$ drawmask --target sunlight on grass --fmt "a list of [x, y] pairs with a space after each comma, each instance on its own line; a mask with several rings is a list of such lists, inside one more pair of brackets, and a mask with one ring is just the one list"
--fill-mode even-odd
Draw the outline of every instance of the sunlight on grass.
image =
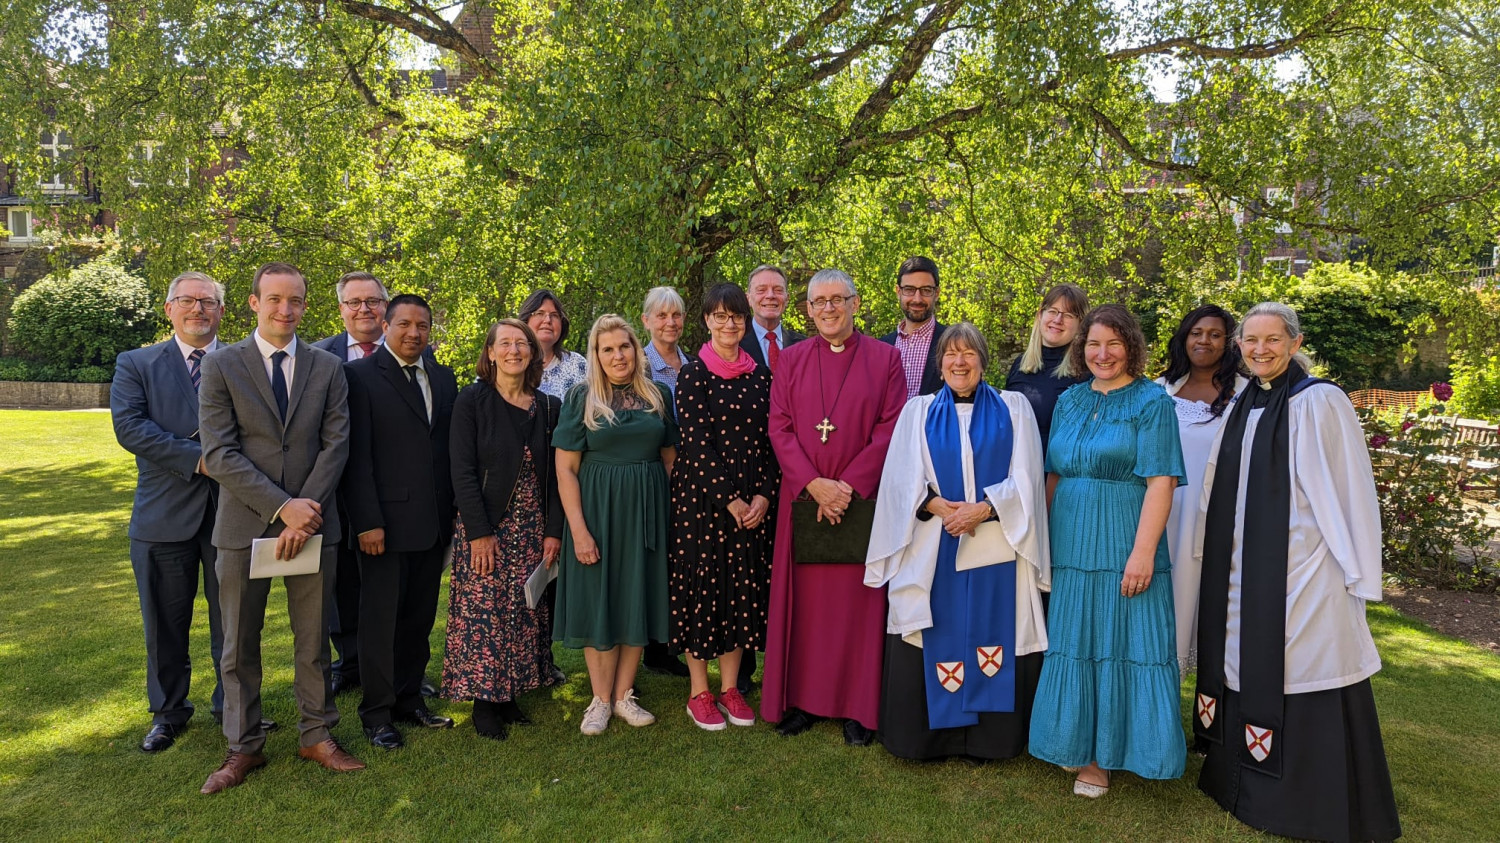
[[[224, 741], [207, 712], [213, 684], [203, 598], [195, 615], [192, 699], [199, 710], [172, 750], [150, 758], [134, 748], [147, 727], [141, 623], [125, 533], [134, 478], [133, 461], [114, 443], [107, 414], [0, 411], [0, 708], [0, 840], [69, 840], [253, 838], [324, 840], [753, 839], [1262, 840], [1196, 791], [1197, 759], [1181, 781], [1149, 782], [1121, 774], [1107, 799], [1073, 798], [1069, 774], [1029, 758], [988, 765], [899, 762], [879, 748], [846, 748], [836, 723], [824, 723], [796, 739], [782, 739], [766, 724], [706, 734], [687, 721], [685, 681], [641, 673], [642, 703], [660, 718], [655, 726], [635, 730], [617, 721], [599, 738], [582, 737], [576, 725], [591, 696], [580, 653], [557, 651], [568, 682], [520, 701], [537, 726], [515, 729], [503, 744], [473, 734], [469, 704], [434, 701], [433, 708], [459, 721], [452, 731], [406, 730], [407, 748], [377, 755], [360, 734], [356, 695], [342, 697], [336, 737], [370, 765], [368, 770], [339, 777], [298, 759], [291, 641], [282, 585], [272, 586], [264, 637], [264, 712], [283, 725], [267, 742], [269, 765], [241, 787], [209, 799], [196, 791], [223, 757]], [[1500, 657], [1440, 635], [1384, 606], [1371, 606], [1370, 619], [1386, 667], [1373, 681], [1403, 825], [1411, 840], [1500, 840], [1493, 802], [1500, 771]], [[429, 676], [440, 671], [443, 615], [440, 611]]]

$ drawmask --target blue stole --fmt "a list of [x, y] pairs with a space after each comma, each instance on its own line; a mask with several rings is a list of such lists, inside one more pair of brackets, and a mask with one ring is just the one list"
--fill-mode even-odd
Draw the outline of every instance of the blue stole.
[[[980, 712], [1014, 712], [1015, 704], [1016, 563], [1010, 562], [962, 571], [955, 570], [959, 539], [943, 531], [929, 600], [934, 624], [922, 634], [929, 729], [977, 726]], [[969, 434], [973, 449], [976, 492], [982, 497], [984, 489], [1008, 478], [1013, 446], [1013, 431], [1007, 408], [996, 390], [981, 382], [976, 392]], [[966, 501], [959, 416], [951, 390], [946, 386], [937, 392], [926, 419], [925, 431], [941, 497], [951, 501]]]

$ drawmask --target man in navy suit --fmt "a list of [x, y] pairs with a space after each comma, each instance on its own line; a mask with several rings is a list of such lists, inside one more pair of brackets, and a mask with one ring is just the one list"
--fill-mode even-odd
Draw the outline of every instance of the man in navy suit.
[[907, 399], [936, 392], [942, 385], [940, 361], [935, 354], [939, 339], [946, 328], [935, 317], [940, 293], [938, 267], [929, 257], [917, 256], [906, 259], [898, 268], [896, 290], [903, 318], [896, 331], [882, 337], [881, 341], [896, 347], [901, 356], [907, 380]]
[[216, 684], [211, 701], [214, 717], [221, 717], [223, 697], [219, 668], [223, 639], [212, 536], [217, 486], [204, 472], [198, 432], [198, 389], [202, 358], [219, 347], [217, 336], [225, 294], [224, 287], [206, 274], [186, 271], [170, 283], [164, 308], [174, 335], [160, 344], [119, 354], [111, 390], [111, 413], [119, 445], [136, 456], [138, 479], [129, 531], [131, 560], [138, 588], [147, 650], [147, 696], [154, 723], [140, 745], [145, 752], [158, 752], [171, 746], [195, 710], [187, 698], [191, 680], [190, 631], [201, 571], [206, 600]]
[[[383, 322], [389, 299], [388, 292], [374, 274], [363, 271], [344, 273], [335, 286], [345, 331], [312, 344], [316, 348], [331, 352], [341, 360], [353, 362], [373, 355], [383, 339]], [[334, 694], [338, 695], [361, 684], [358, 632], [360, 573], [354, 541], [347, 539], [339, 542], [333, 603], [328, 612], [330, 641], [338, 656], [331, 666], [331, 678]]]
[[451, 542], [455, 509], [450, 473], [449, 430], [457, 385], [453, 372], [427, 354], [432, 318], [430, 306], [418, 295], [399, 295], [390, 301], [384, 323], [385, 342], [370, 356], [344, 366], [349, 385], [350, 451], [340, 495], [349, 522], [345, 532], [357, 539], [361, 575], [359, 632], [363, 693], [359, 710], [366, 735], [377, 748], [397, 749], [405, 742], [392, 721], [399, 720], [433, 728], [451, 728], [453, 721], [427, 710], [420, 689], [431, 654], [429, 644], [439, 598], [444, 551]]
[[775, 371], [780, 351], [806, 337], [784, 325], [783, 316], [788, 300], [788, 286], [786, 276], [780, 268], [772, 265], [761, 265], [752, 270], [748, 279], [747, 293], [754, 315], [751, 325], [742, 338], [741, 347], [760, 365]]

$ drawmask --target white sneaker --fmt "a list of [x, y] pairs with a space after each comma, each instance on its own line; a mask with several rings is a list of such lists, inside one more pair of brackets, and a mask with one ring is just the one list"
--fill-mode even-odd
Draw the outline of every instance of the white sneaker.
[[639, 705], [633, 692], [614, 703], [614, 714], [622, 719], [633, 727], [641, 727], [653, 724], [656, 720], [655, 716]]
[[595, 696], [583, 715], [581, 722], [581, 732], [585, 735], [593, 736], [603, 733], [607, 727], [611, 716], [611, 707], [609, 703], [601, 698]]

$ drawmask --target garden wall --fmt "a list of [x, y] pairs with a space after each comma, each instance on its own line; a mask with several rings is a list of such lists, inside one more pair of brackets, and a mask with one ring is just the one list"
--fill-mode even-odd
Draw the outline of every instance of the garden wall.
[[0, 381], [0, 409], [92, 409], [109, 407], [109, 383], [80, 383]]

